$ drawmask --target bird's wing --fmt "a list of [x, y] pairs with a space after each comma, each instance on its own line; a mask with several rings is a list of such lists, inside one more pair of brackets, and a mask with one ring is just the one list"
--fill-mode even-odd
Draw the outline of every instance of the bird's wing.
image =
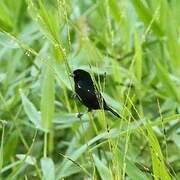
[[94, 86], [86, 84], [83, 82], [81, 83], [80, 81], [78, 84], [77, 82], [78, 96], [79, 100], [84, 104], [90, 109], [98, 109], [99, 107], [98, 96], [96, 92], [95, 91]]
[[78, 89], [82, 92], [78, 94], [82, 94], [80, 95], [85, 96], [88, 97], [86, 98], [91, 97], [89, 98], [94, 97], [92, 98], [96, 97], [95, 89], [91, 86], [86, 85], [83, 83], [79, 82], [77, 85]]

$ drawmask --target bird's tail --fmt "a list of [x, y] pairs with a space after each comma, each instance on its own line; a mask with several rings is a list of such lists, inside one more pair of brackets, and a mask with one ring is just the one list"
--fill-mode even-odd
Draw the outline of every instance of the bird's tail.
[[116, 112], [112, 109], [109, 107], [107, 105], [105, 109], [109, 111], [117, 117], [120, 118], [122, 117]]

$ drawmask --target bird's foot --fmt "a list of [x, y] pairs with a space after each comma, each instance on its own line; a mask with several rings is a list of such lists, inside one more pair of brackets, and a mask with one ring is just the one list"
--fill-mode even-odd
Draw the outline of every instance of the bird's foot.
[[83, 113], [78, 113], [77, 116], [77, 118], [80, 118], [80, 120], [83, 115]]

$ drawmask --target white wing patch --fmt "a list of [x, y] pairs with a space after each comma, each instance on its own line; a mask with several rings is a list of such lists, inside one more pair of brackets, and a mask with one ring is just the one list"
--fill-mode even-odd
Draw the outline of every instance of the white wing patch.
[[[82, 88], [78, 82], [77, 86], [78, 84], [78, 88]], [[91, 92], [88, 88], [87, 91], [91, 93]]]

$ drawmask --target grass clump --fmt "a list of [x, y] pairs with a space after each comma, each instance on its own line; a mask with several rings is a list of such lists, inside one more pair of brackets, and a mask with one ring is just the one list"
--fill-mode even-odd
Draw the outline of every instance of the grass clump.
[[[151, 0], [147, 1], [129, 0], [125, 1], [109, 0], [102, 1], [62, 0], [19, 0], [15, 3], [11, 0], [1, 0], [0, 5], [0, 129], [1, 134], [0, 149], [0, 178], [5, 179], [82, 179], [86, 178], [95, 179], [180, 179], [179, 151], [180, 125], [180, 70], [179, 13], [180, 5], [179, 1], [161, 1]], [[122, 118], [118, 119], [107, 112], [97, 111], [84, 114], [81, 118], [77, 118], [77, 112], [86, 112], [85, 108], [72, 96], [74, 90], [73, 80], [69, 75], [75, 68], [81, 68], [90, 72], [96, 80], [97, 84], [108, 104], [119, 112]]]

